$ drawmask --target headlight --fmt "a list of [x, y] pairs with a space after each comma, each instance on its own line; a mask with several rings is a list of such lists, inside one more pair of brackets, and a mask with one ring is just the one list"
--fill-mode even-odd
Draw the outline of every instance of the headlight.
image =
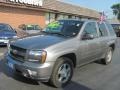
[[36, 62], [44, 63], [46, 59], [47, 53], [47, 52], [42, 50], [38, 51], [34, 50], [36, 51], [33, 50], [31, 51], [29, 51], [29, 53], [28, 57], [29, 61]]

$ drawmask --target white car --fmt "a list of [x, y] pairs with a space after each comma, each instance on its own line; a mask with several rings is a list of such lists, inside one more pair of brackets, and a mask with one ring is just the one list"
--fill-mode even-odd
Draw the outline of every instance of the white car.
[[31, 24], [23, 24], [18, 27], [23, 30], [28, 34], [35, 34], [40, 33], [41, 29], [42, 30], [40, 26], [39, 25]]

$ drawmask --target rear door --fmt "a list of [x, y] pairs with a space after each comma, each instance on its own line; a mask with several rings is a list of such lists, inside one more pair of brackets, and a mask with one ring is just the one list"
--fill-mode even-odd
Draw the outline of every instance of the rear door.
[[98, 23], [99, 33], [99, 38], [101, 50], [101, 56], [105, 54], [106, 51], [108, 46], [107, 42], [109, 41], [109, 33], [106, 27], [104, 22], [102, 23]]

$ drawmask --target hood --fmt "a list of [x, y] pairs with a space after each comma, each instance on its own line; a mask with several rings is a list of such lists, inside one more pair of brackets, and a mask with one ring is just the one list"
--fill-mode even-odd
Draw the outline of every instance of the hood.
[[16, 33], [12, 32], [0, 31], [0, 37], [4, 38], [5, 37], [9, 38], [13, 38], [13, 36], [16, 36]]
[[35, 36], [28, 37], [20, 39], [19, 39], [13, 43], [12, 44], [19, 47], [27, 49], [44, 49], [50, 46], [63, 41], [66, 39], [63, 37], [61, 37], [53, 35], [37, 35]]

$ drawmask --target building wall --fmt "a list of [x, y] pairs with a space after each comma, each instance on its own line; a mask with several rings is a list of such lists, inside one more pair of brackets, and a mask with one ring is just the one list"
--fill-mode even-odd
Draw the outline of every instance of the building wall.
[[[83, 18], [83, 17], [80, 16], [70, 15], [63, 13], [56, 13], [50, 12], [46, 12], [45, 15], [45, 19], [46, 19], [45, 23], [47, 24], [53, 21], [63, 19], [75, 19], [79, 20]], [[86, 19], [88, 19], [87, 17]]]
[[12, 27], [17, 28], [19, 28], [17, 27], [21, 24], [38, 24], [42, 27], [46, 26], [45, 25], [45, 13], [43, 12], [33, 10], [23, 9], [8, 7], [0, 6], [0, 23], [6, 23], [11, 25]]

